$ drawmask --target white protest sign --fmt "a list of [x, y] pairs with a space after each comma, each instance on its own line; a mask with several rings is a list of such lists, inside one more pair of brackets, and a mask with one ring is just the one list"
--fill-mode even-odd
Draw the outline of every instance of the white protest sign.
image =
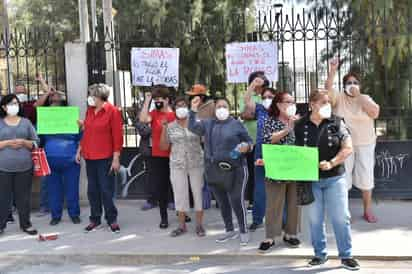
[[227, 80], [230, 83], [247, 83], [249, 74], [256, 71], [264, 71], [267, 78], [271, 81], [278, 81], [278, 55], [277, 44], [274, 42], [245, 42], [243, 43], [232, 43], [226, 45], [226, 52], [225, 54], [226, 58]]
[[131, 61], [133, 85], [138, 86], [150, 86], [158, 84], [163, 84], [172, 87], [177, 87], [179, 82], [179, 48], [132, 48], [131, 55]]

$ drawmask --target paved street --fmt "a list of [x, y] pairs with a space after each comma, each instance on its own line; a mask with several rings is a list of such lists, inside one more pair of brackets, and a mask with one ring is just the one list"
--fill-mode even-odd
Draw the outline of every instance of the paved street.
[[65, 274], [129, 274], [133, 273], [146, 274], [275, 274], [298, 274], [302, 273], [307, 274], [315, 274], [319, 273], [328, 274], [343, 274], [348, 273], [371, 274], [408, 274], [412, 273], [412, 262], [374, 262], [370, 261], [362, 263], [363, 267], [360, 271], [353, 272], [340, 268], [338, 261], [331, 261], [326, 266], [318, 268], [308, 268], [304, 266], [302, 261], [281, 260], [273, 260], [273, 263], [264, 262], [264, 263], [239, 264], [235, 263], [233, 264], [209, 262], [182, 262], [169, 265], [148, 265], [138, 266], [116, 265], [107, 266], [103, 265], [94, 265], [90, 264], [86, 265], [74, 264], [35, 265], [12, 268], [0, 273], [17, 274], [50, 274], [54, 273]]

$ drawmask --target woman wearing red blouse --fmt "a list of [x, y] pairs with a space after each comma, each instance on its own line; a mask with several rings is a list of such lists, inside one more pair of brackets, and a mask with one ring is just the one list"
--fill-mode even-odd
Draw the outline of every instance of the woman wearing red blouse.
[[113, 233], [120, 233], [120, 228], [117, 222], [117, 210], [113, 199], [115, 188], [115, 174], [120, 170], [120, 154], [123, 144], [122, 119], [120, 111], [114, 106], [107, 101], [110, 94], [111, 88], [104, 84], [95, 84], [89, 87], [88, 108], [84, 122], [80, 122], [83, 129], [83, 136], [77, 154], [77, 161], [80, 162], [81, 155], [85, 159], [88, 182], [88, 197], [91, 209], [90, 224], [85, 228], [85, 232], [89, 232], [95, 230], [101, 225], [102, 207], [104, 208], [105, 218], [110, 228]]
[[[162, 85], [157, 85], [152, 88], [151, 94], [147, 92], [143, 107], [139, 117], [141, 122], [151, 124], [152, 134], [152, 157], [149, 166], [148, 172], [150, 173], [149, 178], [153, 179], [153, 184], [155, 184], [156, 193], [159, 205], [161, 219], [160, 228], [165, 230], [168, 226], [168, 221], [167, 206], [171, 189], [170, 175], [169, 160], [170, 150], [161, 150], [160, 145], [160, 139], [163, 128], [163, 124], [169, 123], [175, 120], [175, 114], [169, 105], [169, 91], [167, 87]], [[149, 107], [152, 96], [155, 106], [155, 110], [149, 112]]]

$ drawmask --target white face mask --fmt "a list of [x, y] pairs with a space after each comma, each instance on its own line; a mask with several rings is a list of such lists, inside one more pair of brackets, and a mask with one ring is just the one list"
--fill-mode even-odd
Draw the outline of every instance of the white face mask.
[[18, 114], [19, 110], [19, 106], [16, 104], [9, 104], [11, 105], [7, 105], [7, 114], [10, 116], [16, 116]]
[[28, 97], [27, 94], [21, 93], [17, 94], [16, 95], [16, 96], [19, 100], [22, 104], [23, 103], [28, 101]]
[[272, 103], [273, 99], [267, 98], [262, 101], [262, 105], [263, 105], [265, 109], [269, 109]]
[[331, 117], [332, 113], [332, 108], [330, 103], [327, 104], [323, 106], [319, 109], [319, 114], [322, 118], [327, 119]]
[[87, 101], [88, 105], [92, 107], [96, 106], [96, 104], [95, 99], [91, 96], [90, 95], [87, 99]]
[[346, 93], [350, 95], [353, 95], [351, 91], [352, 88], [358, 89], [359, 91], [359, 85], [355, 85], [351, 84], [352, 85], [346, 85], [345, 88]]
[[217, 118], [217, 119], [222, 121], [228, 119], [229, 115], [229, 110], [227, 108], [221, 107], [219, 108], [217, 108], [215, 113]]
[[189, 111], [187, 107], [180, 107], [176, 109], [176, 115], [178, 119], [183, 119], [187, 118]]
[[295, 104], [291, 105], [289, 105], [286, 110], [287, 115], [290, 117], [295, 115], [297, 110], [297, 108]]

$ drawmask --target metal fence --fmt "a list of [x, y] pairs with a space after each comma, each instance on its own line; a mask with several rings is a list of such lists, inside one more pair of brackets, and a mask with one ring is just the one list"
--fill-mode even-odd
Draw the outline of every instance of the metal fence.
[[12, 93], [17, 82], [25, 86], [27, 90], [30, 99], [37, 99], [42, 92], [40, 85], [35, 79], [38, 74], [41, 74], [46, 81], [52, 86], [62, 91], [66, 92], [66, 82], [64, 44], [63, 40], [55, 36], [53, 30], [15, 30], [10, 33], [1, 33], [0, 40], [0, 94]]
[[[335, 11], [327, 9], [303, 10], [272, 8], [257, 12], [255, 31], [246, 33], [245, 16], [235, 15], [227, 22], [207, 22], [199, 28], [195, 28], [190, 21], [184, 26], [175, 26], [187, 28], [187, 37], [166, 38], [155, 26], [140, 25], [126, 28], [120, 26], [96, 33], [88, 48], [89, 82], [106, 82], [114, 86], [114, 103], [122, 106], [125, 123], [126, 140], [124, 144], [128, 147], [135, 147], [139, 142], [133, 126], [141, 101], [141, 92], [144, 88], [135, 87], [131, 85], [130, 53], [132, 47], [181, 47], [180, 68], [181, 77], [177, 93], [183, 93], [191, 84], [184, 72], [193, 71], [195, 61], [187, 51], [186, 44], [196, 43], [203, 46], [198, 54], [212, 56], [214, 67], [212, 74], [200, 80], [210, 88], [212, 94], [222, 94], [230, 98], [234, 104], [236, 114], [238, 114], [238, 103], [246, 86], [225, 83], [225, 62], [223, 53], [225, 44], [234, 41], [276, 41], [278, 45], [279, 79], [276, 85], [277, 89], [291, 92], [299, 103], [306, 103], [309, 94], [312, 89], [323, 86], [327, 77], [328, 65], [327, 59], [335, 54], [345, 61], [341, 67], [335, 82], [335, 88], [342, 91], [342, 84], [340, 80], [347, 71], [355, 66], [365, 77], [364, 87], [382, 106], [381, 118], [376, 121], [376, 130], [380, 139], [387, 140], [397, 140], [410, 139], [412, 135], [412, 73], [399, 73], [392, 76], [385, 71], [385, 77], [374, 82], [367, 79], [371, 66], [368, 62], [370, 55], [365, 34], [361, 32], [345, 28], [347, 21], [351, 19], [351, 15], [345, 11]], [[408, 99], [399, 106], [388, 105], [389, 87], [398, 81], [404, 85], [398, 89], [406, 90]], [[376, 24], [376, 35], [388, 35], [382, 26]], [[229, 35], [218, 35], [225, 32], [226, 28], [237, 26]], [[205, 68], [200, 68], [203, 74], [210, 74]], [[401, 71], [402, 67], [398, 65], [397, 70]], [[408, 72], [411, 66], [409, 62]]]

